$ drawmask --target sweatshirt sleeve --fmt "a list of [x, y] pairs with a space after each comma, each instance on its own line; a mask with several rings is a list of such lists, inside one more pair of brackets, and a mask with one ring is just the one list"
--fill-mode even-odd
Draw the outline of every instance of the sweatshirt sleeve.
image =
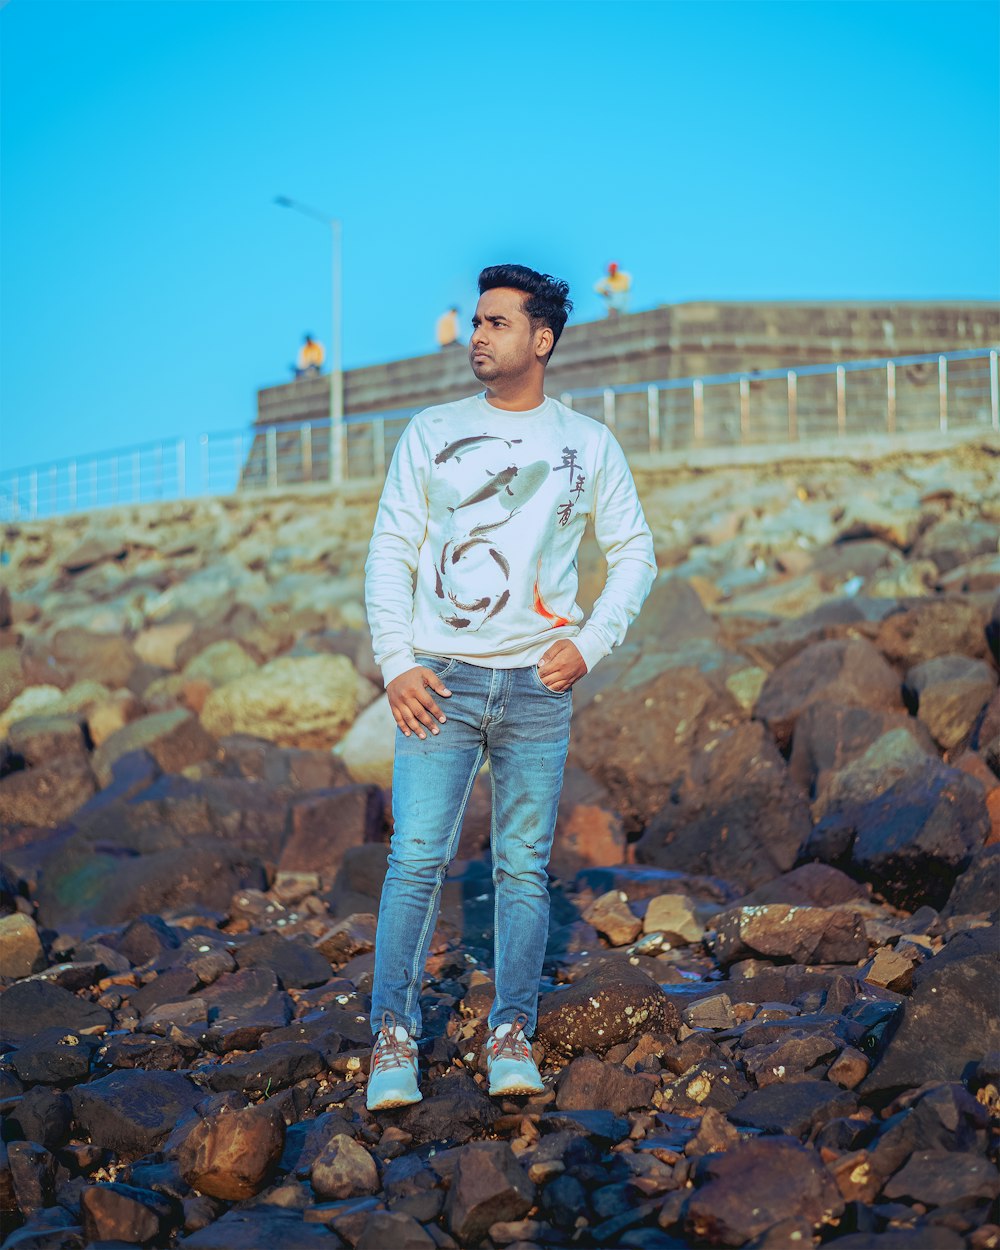
[[403, 431], [391, 461], [379, 505], [365, 569], [365, 591], [366, 607], [376, 663], [380, 666], [385, 684], [416, 665], [413, 649], [414, 589], [419, 549], [427, 532], [428, 512], [427, 481], [428, 471], [427, 456], [420, 434], [419, 418], [413, 418]]
[[602, 455], [595, 488], [594, 521], [596, 539], [607, 561], [608, 571], [604, 589], [597, 601], [588, 620], [574, 640], [589, 670], [623, 640], [629, 625], [639, 612], [656, 576], [656, 564], [651, 533], [645, 519], [630, 470], [622, 450], [611, 434], [605, 430]]

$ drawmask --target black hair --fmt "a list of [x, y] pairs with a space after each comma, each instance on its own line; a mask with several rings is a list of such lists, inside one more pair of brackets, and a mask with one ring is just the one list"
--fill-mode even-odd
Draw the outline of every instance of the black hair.
[[510, 288], [521, 291], [528, 297], [525, 301], [523, 311], [535, 328], [544, 324], [552, 330], [554, 351], [573, 306], [569, 296], [569, 283], [518, 264], [504, 264], [484, 268], [479, 275], [478, 286], [480, 295], [491, 289]]

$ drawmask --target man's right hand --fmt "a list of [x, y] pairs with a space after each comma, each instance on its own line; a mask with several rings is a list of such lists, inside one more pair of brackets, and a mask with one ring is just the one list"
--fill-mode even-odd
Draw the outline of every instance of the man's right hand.
[[435, 720], [445, 724], [446, 718], [430, 691], [446, 698], [452, 694], [431, 669], [418, 665], [390, 681], [386, 689], [390, 708], [398, 726], [406, 737], [414, 733], [423, 740], [427, 736], [423, 727], [429, 728], [432, 735], [437, 735], [439, 730]]

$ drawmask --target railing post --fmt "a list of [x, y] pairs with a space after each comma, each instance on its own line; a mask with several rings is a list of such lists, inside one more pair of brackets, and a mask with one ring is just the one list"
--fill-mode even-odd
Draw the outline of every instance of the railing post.
[[846, 434], [846, 368], [842, 365], [838, 365], [836, 369], [837, 415], [837, 430], [839, 438]]
[[795, 370], [789, 370], [787, 374], [787, 400], [788, 422], [788, 434], [789, 440], [794, 441], [798, 439], [797, 409], [797, 374]]
[[659, 394], [659, 389], [652, 385], [647, 388], [647, 402], [648, 436], [649, 450], [651, 454], [658, 454], [661, 449]]
[[182, 498], [186, 497], [186, 448], [184, 439], [178, 440], [176, 452], [177, 456], [178, 497]]
[[704, 384], [702, 379], [695, 379], [692, 384], [693, 404], [693, 432], [695, 443], [700, 444], [704, 438]]
[[994, 430], [1000, 431], [1000, 377], [998, 377], [998, 350], [991, 350], [989, 356], [990, 390], [991, 414], [991, 425]]
[[302, 482], [312, 481], [312, 425], [307, 423], [300, 427], [300, 456], [302, 472]]
[[939, 428], [941, 432], [946, 432], [948, 428], [948, 384], [947, 359], [943, 354], [938, 356], [938, 381], [939, 403]]
[[117, 505], [118, 501], [119, 474], [118, 465], [118, 458], [117, 454], [112, 457], [111, 466], [111, 489], [112, 503]]
[[32, 519], [37, 518], [38, 508], [38, 475], [37, 470], [32, 470], [29, 480], [29, 514]]
[[887, 402], [887, 433], [894, 434], [896, 430], [896, 369], [894, 360], [888, 360], [886, 366]]
[[384, 476], [386, 469], [385, 419], [378, 417], [372, 423], [373, 467], [377, 476]]
[[610, 388], [605, 388], [603, 393], [604, 423], [610, 430], [614, 431], [616, 422], [616, 399], [615, 392]]
[[[265, 437], [266, 459], [266, 473], [267, 483], [270, 488], [276, 487], [278, 483], [277, 468], [277, 454], [276, 431], [275, 426], [269, 426], [266, 431]], [[331, 423], [331, 440], [332, 440], [334, 427]], [[333, 451], [333, 442], [331, 441], [331, 455]]]
[[749, 436], [750, 420], [749, 407], [750, 397], [749, 378], [741, 377], [739, 381], [740, 411], [740, 432], [741, 442], [745, 443]]
[[69, 490], [70, 509], [75, 511], [77, 503], [77, 465], [75, 460], [71, 460], [68, 468]]
[[52, 465], [49, 472], [51, 507], [51, 511], [54, 516], [57, 512], [58, 498], [57, 494], [58, 486], [57, 474], [58, 474], [57, 466]]
[[12, 516], [15, 520], [19, 518], [20, 514], [19, 481], [19, 475], [15, 473], [12, 476], [11, 482], [12, 486]]
[[156, 443], [154, 450], [154, 483], [155, 497], [161, 500], [163, 491], [163, 452], [162, 443]]

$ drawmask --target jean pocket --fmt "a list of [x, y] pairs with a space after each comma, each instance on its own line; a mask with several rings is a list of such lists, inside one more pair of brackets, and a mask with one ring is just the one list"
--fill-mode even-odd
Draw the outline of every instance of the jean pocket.
[[418, 665], [430, 669], [438, 678], [442, 678], [451, 672], [457, 664], [456, 659], [443, 656], [415, 653], [415, 659]]
[[537, 665], [532, 665], [529, 669], [534, 680], [534, 684], [542, 691], [553, 698], [562, 699], [569, 697], [572, 692], [572, 686], [562, 691], [556, 691], [547, 686], [542, 680], [539, 674]]

